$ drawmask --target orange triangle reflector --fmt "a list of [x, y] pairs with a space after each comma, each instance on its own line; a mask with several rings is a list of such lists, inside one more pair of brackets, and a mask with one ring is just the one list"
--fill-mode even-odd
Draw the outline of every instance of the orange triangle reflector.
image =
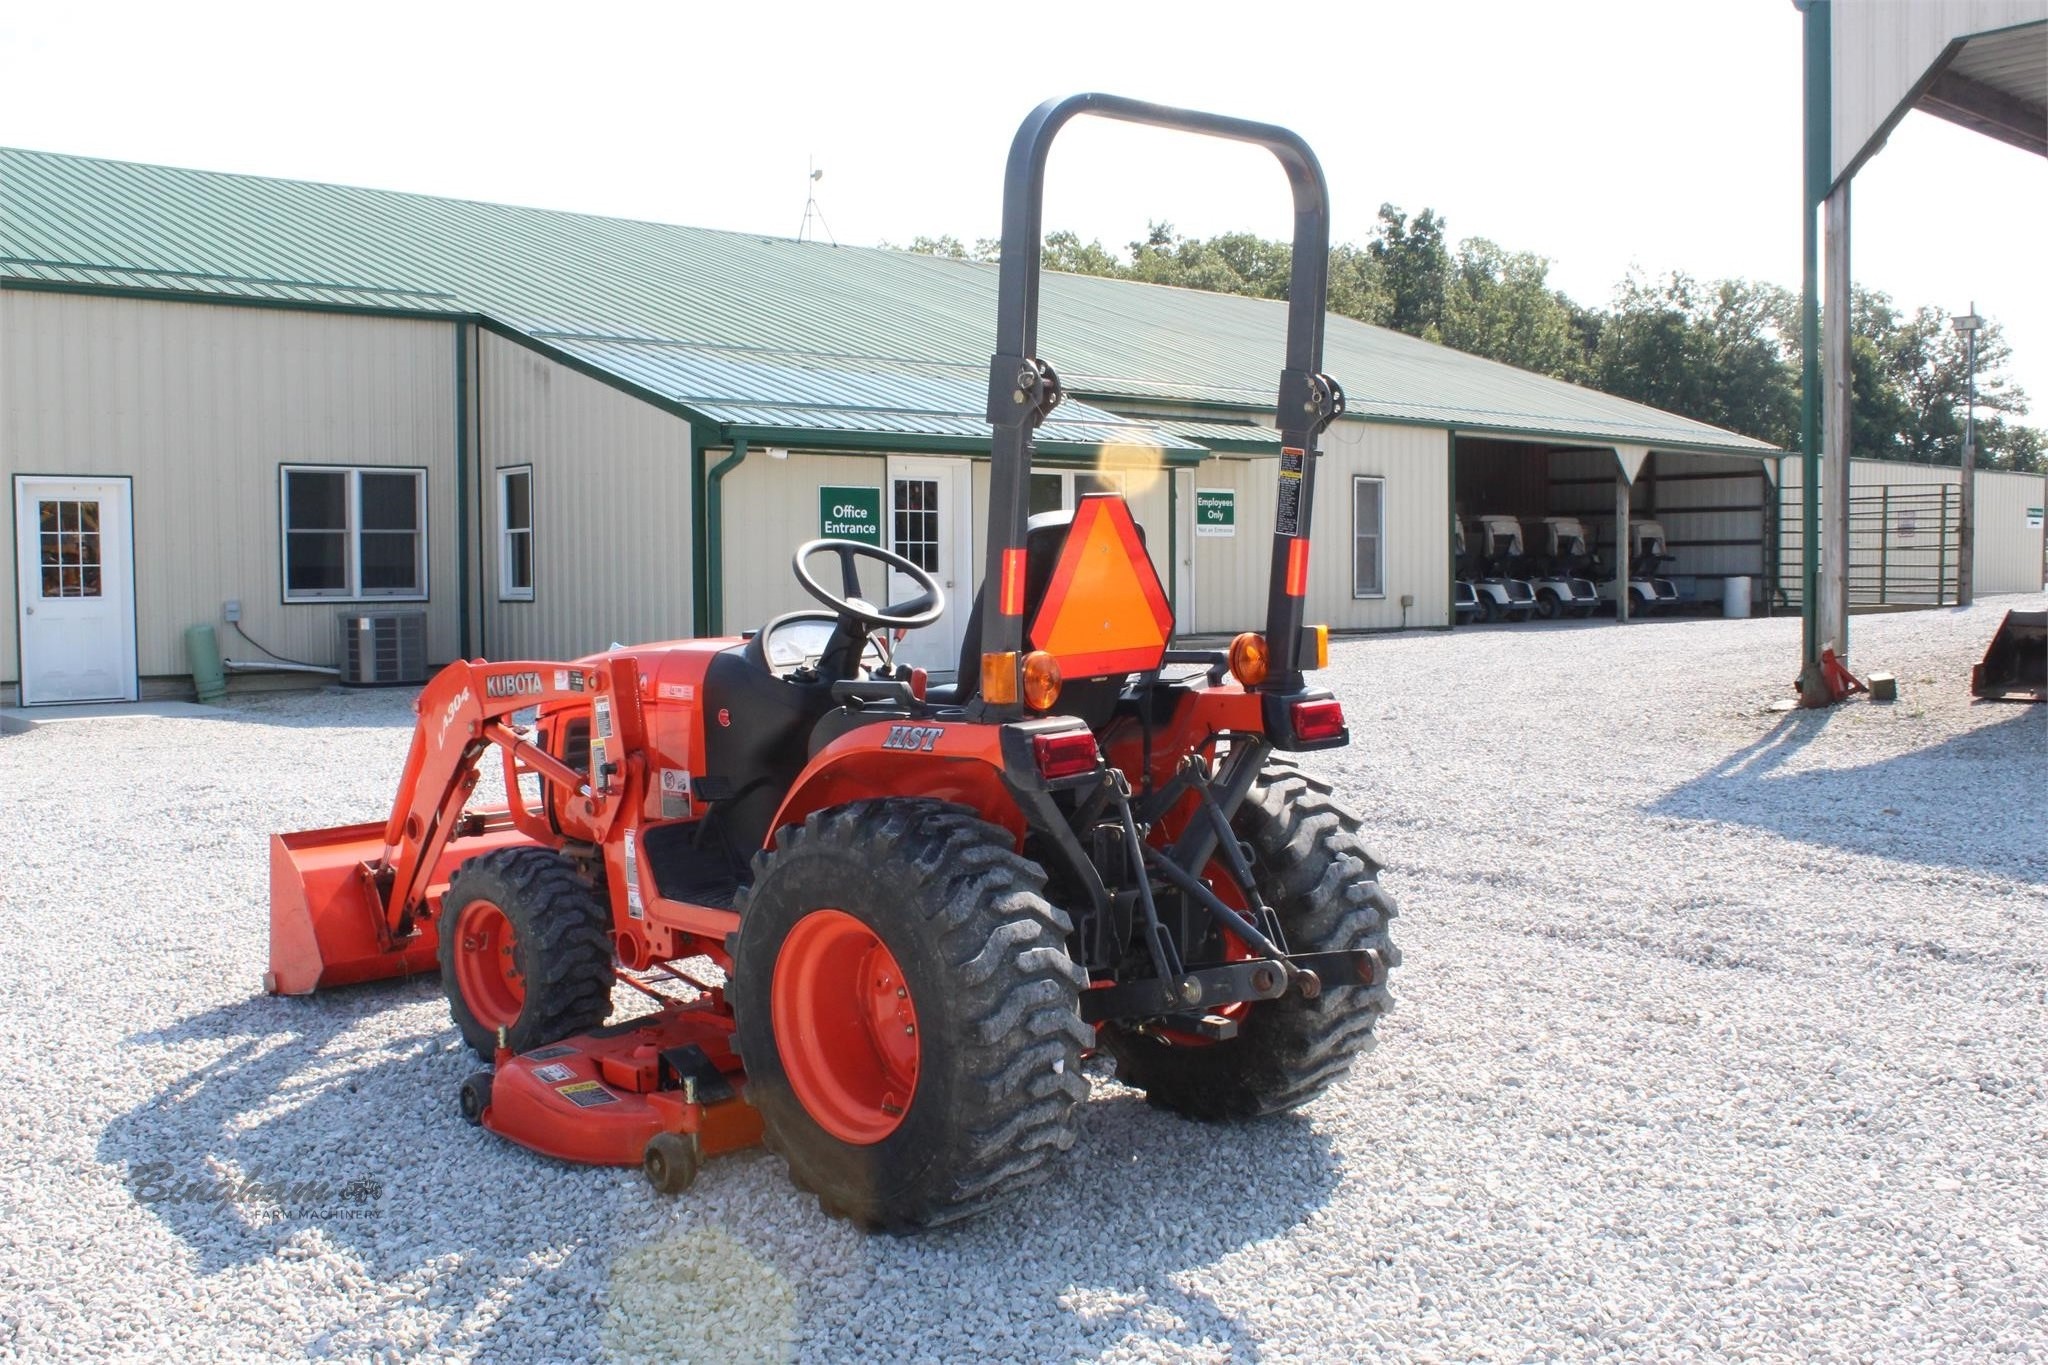
[[1158, 669], [1174, 626], [1171, 607], [1124, 499], [1112, 494], [1096, 494], [1081, 500], [1030, 635], [1033, 646], [1057, 656], [1064, 676], [1074, 679]]

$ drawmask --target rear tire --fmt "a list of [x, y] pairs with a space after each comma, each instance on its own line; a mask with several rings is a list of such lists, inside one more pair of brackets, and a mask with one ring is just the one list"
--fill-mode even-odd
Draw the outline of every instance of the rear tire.
[[[1313, 1098], [1347, 1072], [1354, 1057], [1373, 1046], [1375, 1025], [1393, 1003], [1384, 980], [1375, 986], [1328, 984], [1313, 1001], [1296, 995], [1251, 1005], [1232, 1039], [1199, 1045], [1169, 1043], [1113, 1023], [1101, 1028], [1101, 1041], [1116, 1060], [1119, 1077], [1158, 1105], [1201, 1119], [1248, 1118], [1291, 1110]], [[1377, 882], [1378, 864], [1359, 838], [1359, 820], [1330, 799], [1328, 787], [1294, 771], [1280, 770], [1261, 775], [1232, 823], [1253, 850], [1253, 869], [1259, 893], [1274, 909], [1293, 953], [1376, 948], [1389, 970], [1401, 959], [1387, 932], [1396, 907]]]
[[794, 1182], [816, 1194], [824, 1211], [866, 1228], [902, 1232], [952, 1221], [1009, 1198], [1048, 1176], [1052, 1160], [1074, 1141], [1074, 1108], [1088, 1093], [1079, 1060], [1093, 1039], [1077, 1008], [1086, 977], [1067, 955], [1068, 918], [1043, 898], [1044, 872], [1015, 852], [1011, 835], [961, 807], [921, 798], [863, 801], [814, 813], [801, 828], [782, 829], [777, 849], [756, 856], [753, 884], [742, 894], [729, 997], [748, 1078], [747, 1099], [761, 1112], [766, 1146], [784, 1156]]
[[518, 1053], [603, 1024], [610, 1012], [614, 974], [610, 911], [565, 858], [550, 849], [525, 846], [495, 850], [472, 858], [455, 870], [438, 918], [438, 953], [443, 987], [453, 1019], [469, 1046], [487, 1062], [495, 1058], [501, 1026], [508, 1050]]

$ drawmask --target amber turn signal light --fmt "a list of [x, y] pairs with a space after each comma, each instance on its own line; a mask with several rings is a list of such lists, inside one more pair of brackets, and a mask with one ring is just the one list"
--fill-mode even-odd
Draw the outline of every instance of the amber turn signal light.
[[1042, 650], [1031, 652], [1024, 657], [1022, 669], [1022, 685], [1025, 705], [1033, 710], [1043, 712], [1051, 709], [1059, 697], [1063, 680], [1059, 663], [1054, 654]]
[[1247, 687], [1257, 686], [1268, 678], [1270, 663], [1270, 653], [1267, 642], [1262, 635], [1255, 632], [1247, 632], [1236, 636], [1229, 647], [1228, 662], [1230, 671], [1240, 684]]
[[984, 701], [993, 705], [1013, 705], [1019, 700], [1019, 679], [1018, 656], [1015, 652], [986, 653], [981, 656], [981, 695]]

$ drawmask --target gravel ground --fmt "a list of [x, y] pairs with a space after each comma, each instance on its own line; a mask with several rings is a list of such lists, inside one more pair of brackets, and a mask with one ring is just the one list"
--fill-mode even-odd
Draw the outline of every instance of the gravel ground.
[[267, 832], [382, 817], [409, 735], [406, 695], [325, 693], [240, 702], [216, 720], [89, 719], [0, 739], [7, 830], [0, 907], [12, 941], [0, 964], [0, 1357], [634, 1359], [1524, 1360], [1549, 1358], [2048, 1359], [2048, 820], [2048, 708], [1968, 704], [1966, 674], [2012, 598], [1968, 610], [1858, 619], [1856, 662], [1898, 674], [1900, 701], [1775, 715], [1795, 666], [1797, 620], [1503, 627], [1339, 643], [1330, 673], [1351, 714], [1355, 747], [1320, 764], [1365, 814], [1402, 905], [1399, 1007], [1350, 1079], [1297, 1115], [1237, 1129], [1200, 1126], [1149, 1108], [1098, 1064], [1078, 1146], [1052, 1182], [1006, 1212], [919, 1239], [867, 1238], [823, 1217], [764, 1153], [719, 1159], [685, 1197], [655, 1197], [636, 1172], [570, 1169], [462, 1125], [454, 1090], [469, 1069], [431, 978], [285, 1001], [264, 997]]

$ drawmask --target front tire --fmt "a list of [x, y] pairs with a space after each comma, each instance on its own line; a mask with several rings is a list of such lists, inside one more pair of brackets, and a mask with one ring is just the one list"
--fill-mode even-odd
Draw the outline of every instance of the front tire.
[[562, 855], [546, 848], [523, 846], [494, 850], [468, 860], [455, 870], [438, 916], [438, 953], [442, 982], [453, 1019], [468, 1045], [487, 1062], [495, 1057], [501, 1028], [507, 1049], [519, 1053], [601, 1025], [609, 1014], [614, 973], [609, 910]]
[[1547, 621], [1556, 619], [1560, 613], [1560, 601], [1556, 593], [1546, 589], [1539, 592], [1536, 605], [1536, 614], [1542, 619]]
[[[1345, 1074], [1356, 1056], [1373, 1046], [1376, 1022], [1393, 1004], [1384, 980], [1378, 986], [1329, 985], [1313, 1000], [1294, 995], [1251, 1005], [1231, 1040], [1191, 1045], [1164, 1041], [1115, 1023], [1103, 1027], [1100, 1038], [1116, 1060], [1119, 1077], [1162, 1106], [1201, 1119], [1247, 1118], [1291, 1110], [1307, 1102]], [[1280, 770], [1263, 774], [1240, 808], [1232, 826], [1252, 846], [1254, 875], [1260, 895], [1277, 913], [1290, 950], [1297, 953], [1376, 948], [1389, 970], [1401, 960], [1387, 933], [1396, 906], [1377, 881], [1379, 866], [1359, 837], [1359, 820], [1330, 799], [1328, 787], [1294, 771]]]
[[1087, 980], [1065, 951], [1071, 922], [1043, 898], [1044, 871], [1016, 853], [1010, 834], [963, 807], [923, 799], [886, 799], [833, 807], [781, 832], [777, 849], [756, 856], [753, 884], [743, 895], [729, 996], [748, 1077], [747, 1099], [762, 1113], [765, 1144], [785, 1157], [794, 1181], [817, 1195], [823, 1210], [869, 1229], [909, 1231], [966, 1217], [1040, 1182], [1074, 1138], [1074, 1108], [1087, 1094], [1079, 1059], [1092, 1040], [1077, 1004]]

